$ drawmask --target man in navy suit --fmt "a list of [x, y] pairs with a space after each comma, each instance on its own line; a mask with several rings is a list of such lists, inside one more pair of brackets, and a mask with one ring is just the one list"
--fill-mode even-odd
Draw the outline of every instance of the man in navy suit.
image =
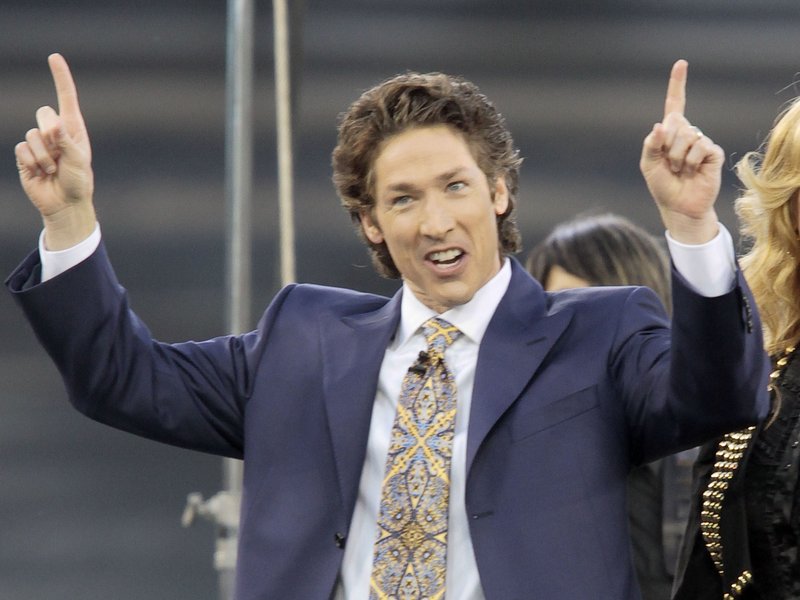
[[520, 159], [501, 116], [470, 82], [440, 74], [404, 74], [366, 91], [343, 117], [334, 156], [334, 182], [382, 274], [402, 278], [402, 289], [392, 298], [309, 285], [289, 285], [274, 298], [254, 332], [199, 342], [160, 344], [130, 309], [107, 259], [95, 218], [90, 146], [71, 75], [62, 56], [49, 57], [60, 107], [37, 110], [37, 125], [15, 149], [22, 186], [45, 222], [39, 248], [6, 281], [64, 378], [71, 402], [91, 418], [159, 441], [245, 460], [237, 577], [238, 600], [423, 598], [412, 591], [378, 592], [372, 575], [382, 483], [402, 379], [426, 345], [419, 326], [437, 314], [462, 332], [445, 354], [457, 393], [457, 413], [452, 438], [446, 557], [438, 599], [636, 600], [639, 594], [630, 558], [624, 486], [630, 467], [696, 445], [708, 438], [758, 422], [767, 414], [766, 364], [757, 314], [735, 262], [732, 241], [714, 212], [724, 153], [684, 117], [686, 62], [674, 63], [662, 119], [645, 138], [640, 166], [666, 227], [675, 268], [672, 329], [655, 294], [645, 288], [595, 288], [547, 294], [510, 255], [520, 248], [514, 217]]

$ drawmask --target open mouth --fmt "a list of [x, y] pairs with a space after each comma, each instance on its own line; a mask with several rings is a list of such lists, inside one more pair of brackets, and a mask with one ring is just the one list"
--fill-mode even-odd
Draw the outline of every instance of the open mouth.
[[428, 255], [429, 260], [438, 266], [451, 266], [456, 264], [461, 259], [464, 253], [461, 249], [449, 249], [447, 250], [433, 252]]

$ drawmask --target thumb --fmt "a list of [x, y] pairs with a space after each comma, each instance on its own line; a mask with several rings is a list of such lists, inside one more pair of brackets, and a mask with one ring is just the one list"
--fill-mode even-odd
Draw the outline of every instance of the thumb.
[[66, 129], [64, 122], [60, 120], [52, 132], [51, 137], [53, 146], [57, 149], [60, 161], [73, 164], [83, 163], [85, 159], [84, 154], [76, 142], [69, 134]]
[[56, 176], [59, 188], [64, 200], [71, 202], [81, 202], [86, 199], [91, 199], [93, 184], [93, 177], [88, 146], [82, 144], [71, 135], [63, 121], [59, 120], [52, 129], [51, 143], [54, 147], [53, 155], [56, 155], [57, 165]]
[[51, 136], [54, 146], [64, 153], [68, 152], [73, 145], [66, 131], [63, 121], [59, 120], [58, 124], [53, 130]]
[[643, 170], [652, 163], [662, 161], [663, 155], [664, 133], [661, 124], [657, 123], [646, 137], [643, 143], [640, 165]]

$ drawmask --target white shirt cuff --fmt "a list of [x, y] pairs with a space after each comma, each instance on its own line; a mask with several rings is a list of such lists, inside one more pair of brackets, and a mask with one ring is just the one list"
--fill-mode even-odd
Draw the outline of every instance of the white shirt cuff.
[[730, 292], [734, 286], [736, 274], [736, 265], [735, 254], [732, 237], [727, 229], [720, 222], [717, 236], [705, 244], [694, 245], [684, 244], [676, 241], [666, 232], [667, 245], [673, 262], [677, 270], [690, 285], [694, 292], [706, 297], [716, 297]]
[[99, 245], [101, 238], [99, 223], [96, 223], [94, 231], [85, 240], [70, 248], [58, 251], [49, 251], [45, 247], [43, 230], [39, 237], [39, 250], [41, 265], [41, 279], [42, 283], [59, 275], [78, 264], [92, 255]]

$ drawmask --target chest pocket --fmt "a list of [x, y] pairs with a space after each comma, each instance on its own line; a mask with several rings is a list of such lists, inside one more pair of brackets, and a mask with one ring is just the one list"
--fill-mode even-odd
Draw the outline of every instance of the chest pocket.
[[511, 430], [512, 440], [518, 441], [581, 415], [596, 408], [598, 404], [598, 400], [596, 386], [591, 386], [565, 396], [560, 399], [530, 411], [517, 415], [514, 420]]

